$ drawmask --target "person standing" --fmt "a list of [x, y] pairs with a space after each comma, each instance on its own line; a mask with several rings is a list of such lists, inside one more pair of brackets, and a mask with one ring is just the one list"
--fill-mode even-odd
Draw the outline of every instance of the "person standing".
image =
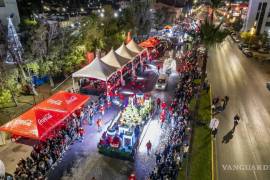
[[161, 98], [157, 98], [156, 103], [157, 101], [157, 109], [159, 112], [161, 100], [159, 99]]
[[214, 139], [215, 137], [216, 136], [219, 124], [219, 120], [218, 119], [214, 117], [214, 118], [211, 119], [210, 124], [209, 126], [211, 130], [211, 134], [213, 134]]
[[102, 116], [104, 116], [105, 112], [105, 104], [103, 103], [101, 103], [100, 110]]
[[83, 122], [84, 118], [84, 114], [83, 107], [80, 111], [79, 120], [80, 125], [78, 126], [82, 127]]
[[102, 129], [101, 125], [102, 127], [102, 122], [101, 118], [99, 118], [96, 123], [97, 123], [98, 131], [99, 133]]
[[88, 123], [91, 127], [93, 119], [93, 115], [94, 115], [92, 107], [90, 107], [88, 111]]
[[161, 105], [163, 111], [164, 109], [165, 111], [165, 109], [167, 106], [166, 102], [164, 100]]
[[238, 124], [239, 124], [240, 118], [239, 114], [236, 114], [234, 117], [234, 123], [233, 132]]
[[157, 65], [158, 73], [160, 73], [160, 65]]
[[81, 126], [79, 129], [79, 134], [80, 142], [84, 141], [83, 140], [83, 136], [85, 132], [83, 128]]
[[151, 144], [150, 140], [149, 140], [146, 145], [147, 149], [147, 154], [150, 155], [151, 147], [152, 149], [152, 144]]
[[224, 99], [225, 100], [224, 103], [225, 106], [228, 104], [229, 98], [228, 96], [225, 96]]

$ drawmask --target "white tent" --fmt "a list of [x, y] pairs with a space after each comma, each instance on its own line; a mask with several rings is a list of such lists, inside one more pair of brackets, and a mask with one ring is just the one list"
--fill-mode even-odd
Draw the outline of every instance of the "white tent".
[[74, 73], [72, 75], [73, 78], [84, 77], [89, 78], [93, 78], [105, 81], [107, 81], [113, 73], [114, 73], [118, 70], [116, 68], [108, 65], [103, 62], [98, 58], [96, 57], [90, 64], [86, 66]]
[[131, 51], [137, 53], [137, 54], [142, 52], [143, 50], [144, 49], [137, 44], [136, 43], [133, 39], [125, 46]]
[[132, 59], [138, 54], [134, 52], [133, 52], [126, 47], [124, 43], [115, 51], [118, 55], [119, 55], [123, 57], [131, 60]]
[[101, 62], [102, 61], [106, 64], [113, 67], [120, 69], [121, 68], [125, 65], [130, 62], [130, 59], [128, 59], [119, 55], [112, 49], [111, 50], [111, 51], [103, 57], [101, 58]]

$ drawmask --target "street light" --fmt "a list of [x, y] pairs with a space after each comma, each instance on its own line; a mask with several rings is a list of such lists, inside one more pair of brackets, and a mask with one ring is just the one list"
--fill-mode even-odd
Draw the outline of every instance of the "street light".
[[119, 16], [117, 12], [114, 12], [114, 17], [117, 18]]
[[104, 13], [102, 13], [104, 12], [100, 13], [100, 17], [104, 18], [102, 17], [104, 17]]

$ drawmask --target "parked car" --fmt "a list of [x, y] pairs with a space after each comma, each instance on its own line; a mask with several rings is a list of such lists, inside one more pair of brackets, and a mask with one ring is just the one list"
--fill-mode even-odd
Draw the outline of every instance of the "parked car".
[[240, 41], [240, 40], [236, 35], [232, 35], [232, 40], [233, 38], [234, 42], [239, 43]]
[[247, 57], [253, 57], [253, 53], [247, 48], [243, 48], [242, 51]]
[[165, 74], [161, 74], [159, 77], [155, 86], [155, 89], [161, 90], [165, 90], [167, 87], [167, 75]]
[[270, 52], [269, 49], [265, 48], [261, 48], [257, 51], [264, 54], [266, 54]]
[[238, 48], [239, 46], [240, 51], [241, 50], [244, 48], [248, 48], [248, 44], [244, 43], [239, 43]]
[[235, 40], [236, 43], [239, 43], [240, 41], [240, 39], [236, 37]]
[[258, 45], [254, 44], [253, 44], [249, 47], [252, 49], [256, 51], [260, 49], [260, 47]]

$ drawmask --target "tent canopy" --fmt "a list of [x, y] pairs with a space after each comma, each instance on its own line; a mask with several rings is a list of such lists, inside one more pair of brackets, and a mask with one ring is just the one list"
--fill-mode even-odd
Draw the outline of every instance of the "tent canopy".
[[0, 127], [0, 131], [5, 131], [13, 134], [34, 139], [43, 140], [50, 131], [57, 126], [73, 112], [84, 104], [89, 100], [89, 96], [88, 96], [60, 91], [44, 101], [32, 108], [18, 117]]
[[115, 51], [118, 55], [119, 55], [123, 57], [131, 60], [132, 59], [138, 54], [136, 53], [131, 51], [126, 47], [124, 43]]
[[37, 107], [42, 108], [56, 110], [66, 111], [69, 113], [71, 113], [78, 109], [83, 105], [89, 100], [89, 96], [73, 93], [71, 93], [63, 91], [60, 91], [58, 92], [49, 98], [38, 104]]
[[104, 63], [100, 59], [96, 57], [91, 63], [76, 72], [72, 74], [72, 77], [84, 77], [93, 78], [105, 81], [107, 81], [111, 75], [117, 71], [117, 69], [116, 68]]
[[154, 37], [152, 37], [148, 39], [147, 40], [139, 44], [139, 46], [143, 47], [144, 48], [153, 48], [157, 46], [160, 42], [160, 40]]
[[7, 123], [0, 127], [0, 131], [5, 131], [13, 134], [34, 139], [40, 140], [44, 138], [49, 132], [63, 121], [68, 115], [69, 114], [65, 111], [60, 111], [44, 109], [40, 109], [35, 107], [24, 113], [15, 119]]
[[137, 54], [142, 52], [143, 50], [143, 48], [136, 44], [136, 42], [132, 39], [126, 46], [129, 50], [135, 53], [137, 53]]
[[128, 59], [119, 55], [112, 49], [111, 48], [110, 52], [103, 57], [101, 58], [101, 62], [102, 61], [106, 64], [113, 67], [120, 69], [121, 68], [125, 65], [130, 62], [130, 59]]

